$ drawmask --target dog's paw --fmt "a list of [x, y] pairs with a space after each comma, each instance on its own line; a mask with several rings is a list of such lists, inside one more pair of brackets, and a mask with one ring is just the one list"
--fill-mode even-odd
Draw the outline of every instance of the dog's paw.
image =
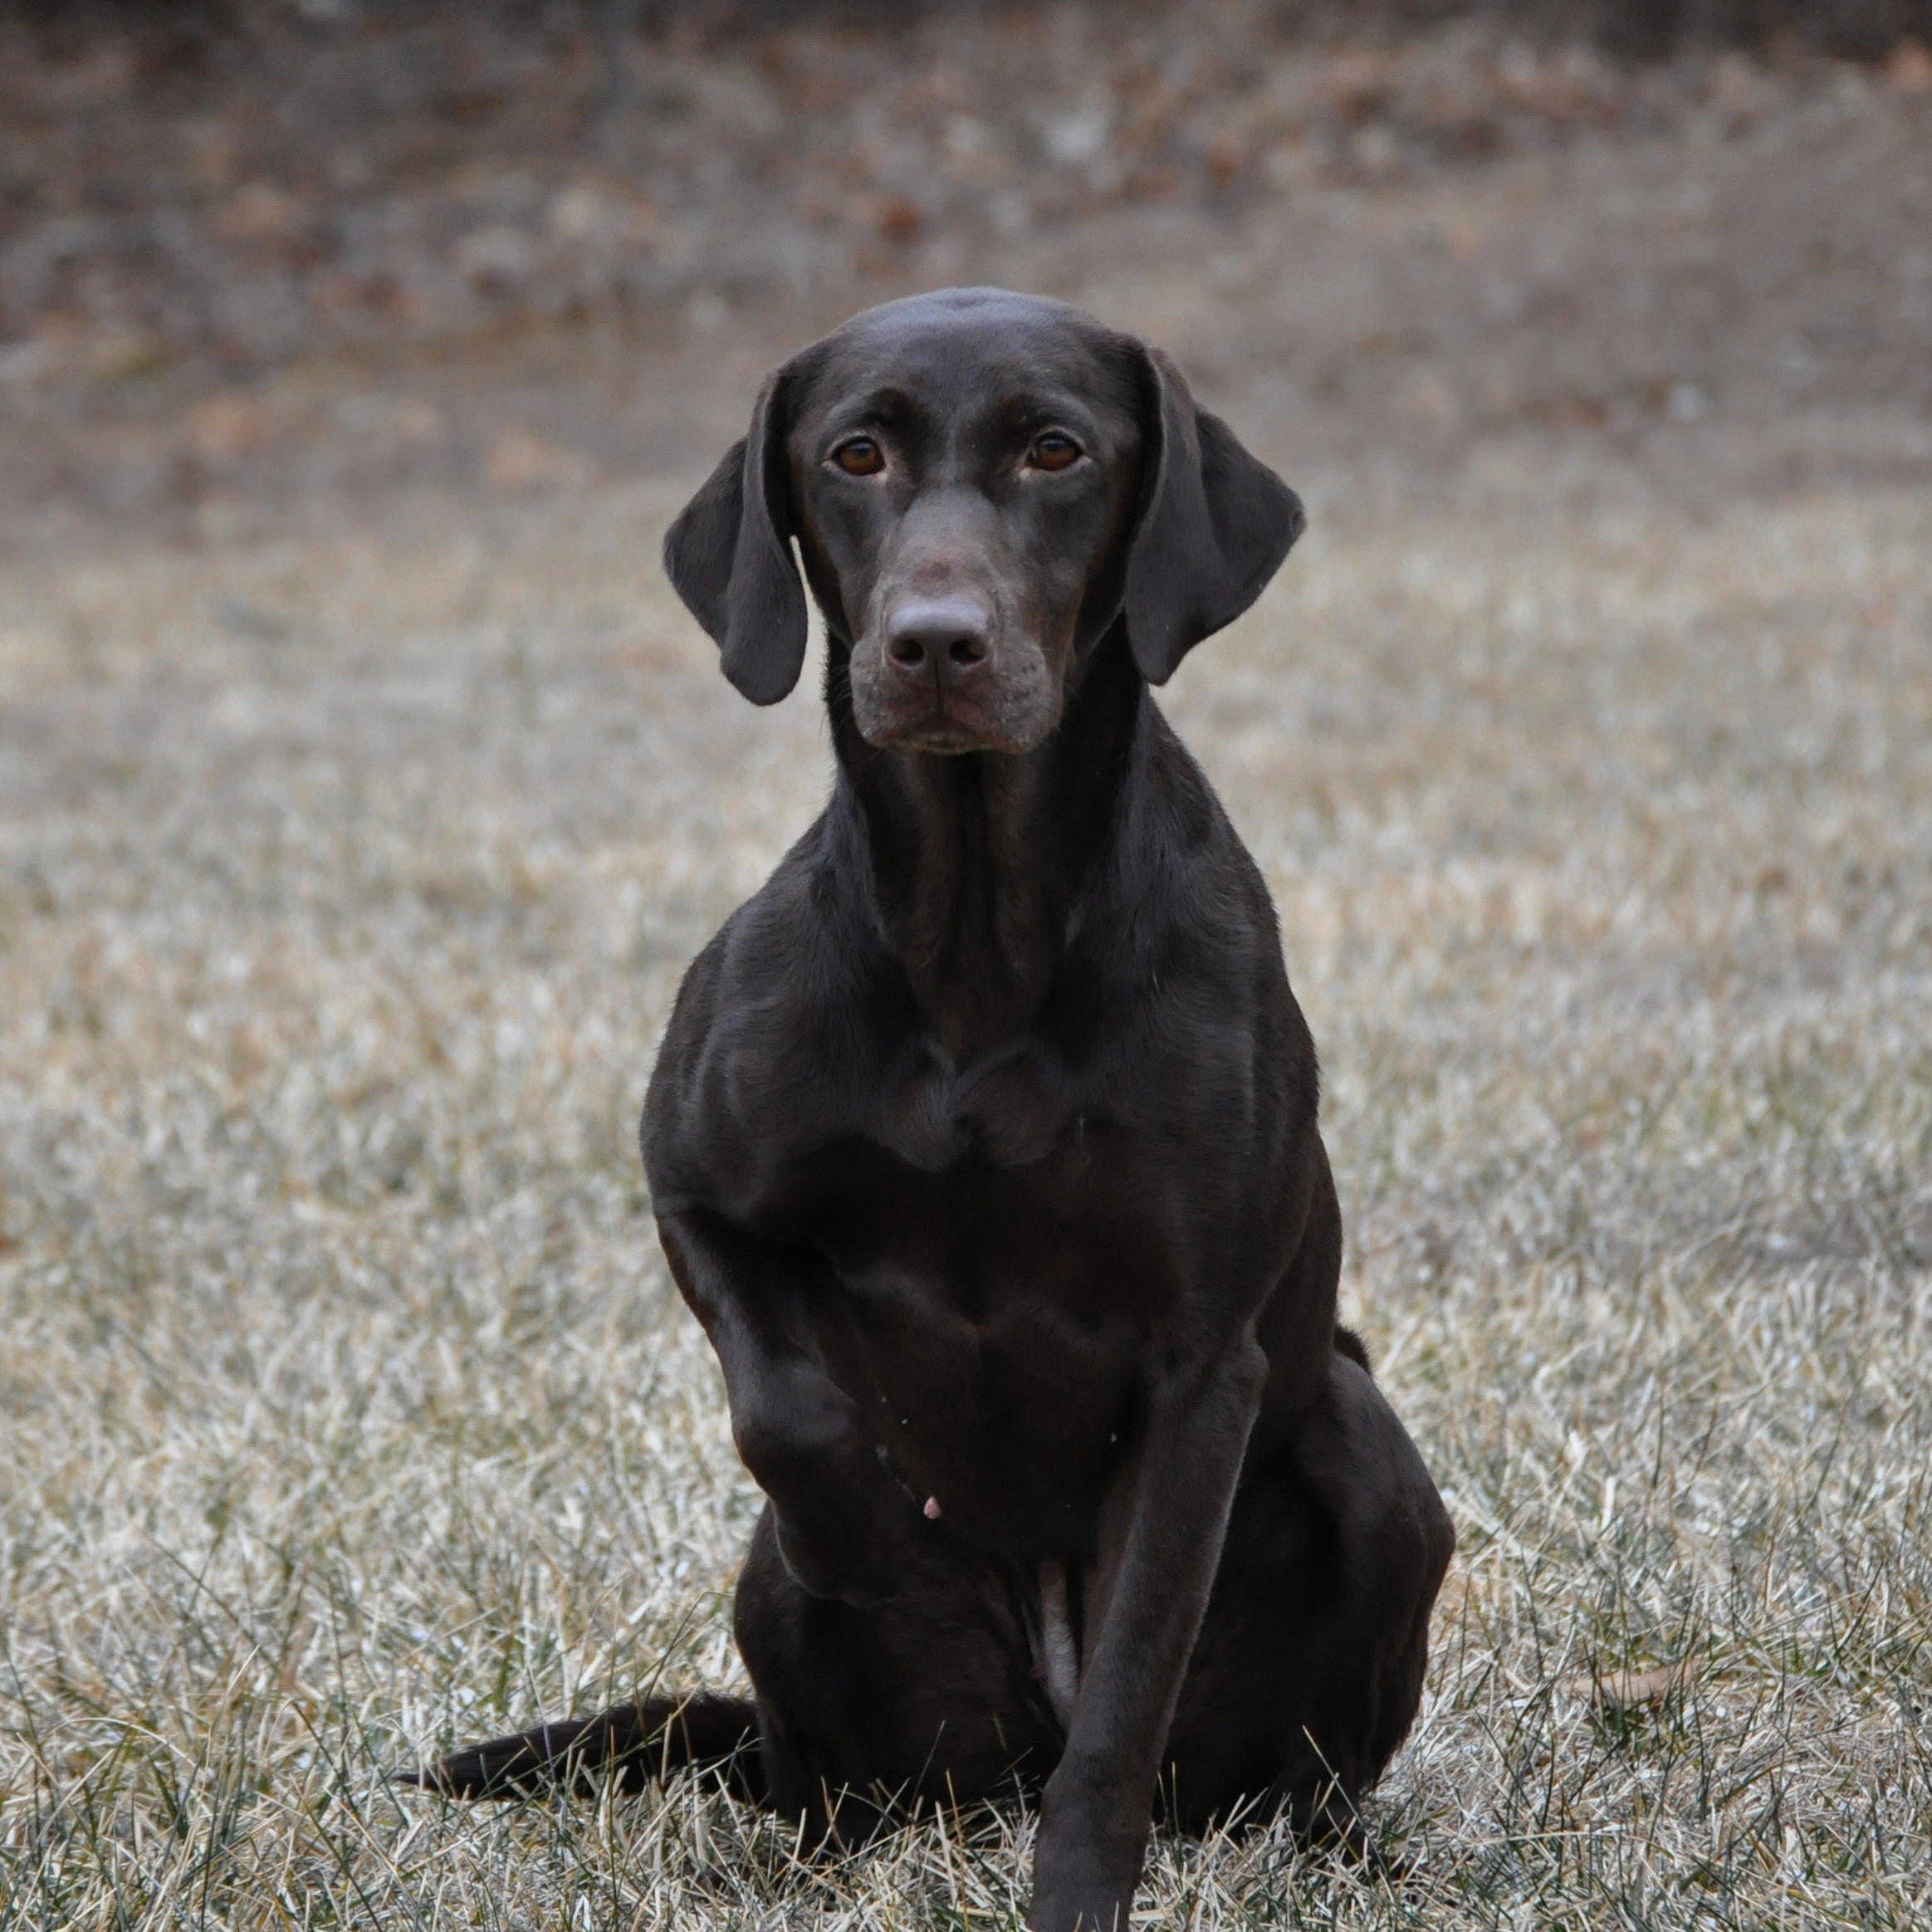
[[1060, 1885], [1037, 1890], [1029, 1906], [1025, 1920], [1026, 1932], [1127, 1932], [1132, 1895], [1103, 1882], [1083, 1885]]

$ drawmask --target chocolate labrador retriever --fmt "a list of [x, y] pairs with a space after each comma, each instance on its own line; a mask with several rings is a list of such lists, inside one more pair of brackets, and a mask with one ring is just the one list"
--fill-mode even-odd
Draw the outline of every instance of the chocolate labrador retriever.
[[423, 1776], [433, 1788], [478, 1797], [709, 1763], [818, 1840], [863, 1837], [893, 1802], [961, 1801], [1044, 1784], [1030, 1925], [1040, 1932], [1124, 1925], [1158, 1797], [1180, 1826], [1286, 1812], [1309, 1837], [1358, 1840], [1354, 1807], [1410, 1729], [1422, 1690], [1429, 1617], [1455, 1538], [1431, 1479], [1336, 1313], [1341, 1220], [1317, 1121], [1317, 1059], [1286, 977], [1269, 896], [1202, 773], [1150, 697], [1187, 651], [1251, 604], [1303, 526], [1298, 498], [1191, 397], [1168, 358], [1059, 302], [971, 289], [888, 303], [799, 353], [765, 384], [750, 426], [669, 531], [666, 567], [745, 696], [769, 705], [793, 689], [807, 648], [806, 582], [824, 616], [836, 777], [829, 808], [689, 970], [649, 1087], [642, 1142], [663, 1250], [722, 1365], [737, 1449], [768, 1498], [737, 1587], [735, 1626], [756, 1699], [649, 1699], [460, 1751]]

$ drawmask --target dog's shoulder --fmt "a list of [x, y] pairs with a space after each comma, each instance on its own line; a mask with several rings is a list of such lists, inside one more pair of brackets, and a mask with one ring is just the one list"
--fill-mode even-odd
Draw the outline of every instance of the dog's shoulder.
[[692, 962], [683, 980], [653, 1072], [642, 1127], [644, 1160], [656, 1201], [744, 1192], [747, 1177], [838, 1130], [842, 1113], [859, 1111], [866, 1088], [866, 1030], [856, 1022], [872, 1000], [883, 956], [876, 932], [846, 887], [828, 815], [814, 823], [755, 895], [738, 907]]

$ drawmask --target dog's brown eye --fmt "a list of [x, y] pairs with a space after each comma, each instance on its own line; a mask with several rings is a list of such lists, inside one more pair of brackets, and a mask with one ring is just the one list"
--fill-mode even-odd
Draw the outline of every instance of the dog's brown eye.
[[1083, 452], [1070, 438], [1058, 433], [1048, 433], [1037, 439], [1030, 453], [1030, 462], [1033, 467], [1049, 471], [1064, 470], [1077, 460]]
[[835, 450], [833, 459], [848, 474], [860, 476], [876, 474], [884, 467], [885, 458], [883, 450], [872, 438], [860, 437], [850, 439]]

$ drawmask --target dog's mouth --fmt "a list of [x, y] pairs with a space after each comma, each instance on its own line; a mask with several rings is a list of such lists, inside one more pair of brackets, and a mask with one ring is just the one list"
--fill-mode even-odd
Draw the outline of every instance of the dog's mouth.
[[882, 749], [955, 756], [989, 750], [1012, 751], [1022, 748], [948, 710], [942, 700], [922, 716], [891, 724], [863, 734]]
[[975, 717], [951, 708], [942, 698], [917, 715], [883, 719], [860, 717], [860, 734], [876, 747], [897, 752], [956, 756], [989, 751], [1017, 754], [1032, 750], [1050, 733], [1052, 720], [1037, 717]]

